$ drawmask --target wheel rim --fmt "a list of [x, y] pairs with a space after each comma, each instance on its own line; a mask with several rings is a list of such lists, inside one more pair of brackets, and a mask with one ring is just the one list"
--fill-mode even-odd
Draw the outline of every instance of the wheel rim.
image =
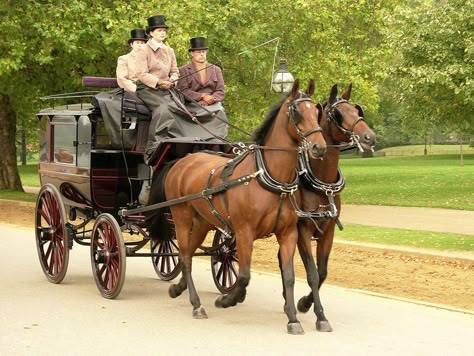
[[125, 273], [125, 252], [123, 239], [120, 228], [113, 217], [108, 214], [103, 214], [97, 218], [93, 231], [91, 243], [91, 259], [93, 271], [97, 287], [104, 297], [111, 299], [115, 298], [120, 292], [123, 285]]
[[173, 240], [163, 241], [152, 240], [151, 245], [152, 254], [153, 253], [161, 255], [162, 256], [152, 256], [152, 261], [156, 272], [160, 279], [167, 281], [174, 279], [178, 276], [182, 269], [182, 265], [180, 260], [178, 256], [171, 256], [168, 254], [179, 254], [179, 249], [174, 238]]
[[43, 271], [48, 279], [53, 283], [60, 283], [64, 278], [67, 270], [69, 253], [68, 238], [65, 221], [65, 212], [64, 205], [57, 190], [52, 186], [47, 185], [43, 187], [38, 196], [36, 210], [36, 218], [35, 222], [36, 228], [36, 239], [38, 255]]
[[236, 251], [235, 239], [226, 238], [221, 231], [217, 230], [215, 233], [213, 241], [213, 247], [217, 247], [221, 245], [211, 257], [211, 269], [214, 281], [217, 288], [221, 293], [226, 294], [232, 291], [237, 286], [238, 270], [238, 259]]

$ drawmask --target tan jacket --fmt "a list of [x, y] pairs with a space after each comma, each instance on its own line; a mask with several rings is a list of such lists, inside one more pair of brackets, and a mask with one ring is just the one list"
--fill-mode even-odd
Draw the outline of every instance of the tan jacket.
[[197, 70], [193, 62], [190, 63], [179, 68], [180, 76], [182, 78], [178, 81], [177, 86], [185, 95], [196, 101], [200, 101], [203, 95], [206, 94], [213, 96], [214, 100], [217, 102], [223, 101], [225, 95], [224, 82], [221, 69], [214, 65], [207, 63], [206, 74], [206, 81], [202, 84], [200, 74]]
[[136, 92], [136, 86], [135, 82], [137, 81], [136, 68], [136, 52], [132, 51], [131, 52], [118, 58], [116, 73], [118, 85], [123, 88], [127, 91], [132, 93]]
[[152, 88], [156, 88], [160, 80], [174, 81], [179, 78], [179, 71], [177, 65], [175, 54], [173, 49], [163, 44], [161, 48], [156, 47], [154, 42], [150, 39], [145, 46], [144, 46], [137, 51], [136, 66], [136, 73], [139, 81]]

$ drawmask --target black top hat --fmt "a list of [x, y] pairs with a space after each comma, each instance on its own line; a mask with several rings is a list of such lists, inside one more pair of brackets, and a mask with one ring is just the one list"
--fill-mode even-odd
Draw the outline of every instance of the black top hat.
[[147, 41], [147, 36], [144, 29], [134, 29], [129, 33], [131, 33], [131, 37], [128, 41], [128, 44], [130, 44], [134, 41], [136, 40]]
[[201, 50], [208, 49], [208, 47], [206, 47], [206, 39], [203, 37], [196, 37], [190, 39], [190, 44], [191, 48], [187, 51]]
[[158, 16], [153, 16], [148, 18], [148, 26], [146, 30], [147, 35], [151, 31], [156, 28], [167, 28], [169, 27], [165, 24], [166, 18], [167, 17], [160, 15], [156, 15]]

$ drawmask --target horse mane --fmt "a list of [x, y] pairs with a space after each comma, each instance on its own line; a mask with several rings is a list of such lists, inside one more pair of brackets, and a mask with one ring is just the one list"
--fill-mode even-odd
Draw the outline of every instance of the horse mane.
[[284, 95], [280, 101], [273, 105], [263, 122], [253, 131], [252, 138], [255, 143], [262, 146], [264, 140], [266, 136], [277, 116], [285, 100], [289, 97], [290, 93]]

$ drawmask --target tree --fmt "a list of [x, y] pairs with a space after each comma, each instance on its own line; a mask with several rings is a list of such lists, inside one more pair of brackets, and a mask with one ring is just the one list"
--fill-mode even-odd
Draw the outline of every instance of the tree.
[[[38, 97], [50, 94], [81, 90], [81, 76], [114, 76], [117, 57], [127, 51], [126, 43], [130, 29], [146, 26], [146, 17], [164, 13], [170, 26], [168, 43], [175, 49], [179, 64], [187, 63], [189, 38], [202, 35], [207, 37], [211, 48], [208, 60], [223, 67], [227, 93], [225, 104], [232, 122], [249, 131], [256, 127], [277, 96], [269, 91], [275, 48], [267, 46], [238, 55], [244, 50], [280, 36], [279, 57], [285, 57], [292, 72], [304, 82], [313, 77], [317, 83], [317, 97], [324, 101], [333, 83], [354, 84], [354, 100], [366, 105], [369, 121], [378, 110], [378, 83], [384, 78], [384, 60], [389, 54], [382, 35], [385, 15], [390, 12], [397, 0], [382, 1], [298, 0], [280, 3], [277, 7], [272, 0], [215, 0], [211, 1], [193, 0], [182, 2], [171, 0], [149, 1], [144, 3], [113, 0], [72, 0], [68, 1], [51, 0], [22, 2], [6, 1], [0, 4], [1, 34], [15, 34], [0, 37], [0, 123], [2, 139], [0, 149], [6, 153], [0, 160], [1, 177], [0, 188], [21, 189], [16, 166], [16, 157], [14, 144], [16, 120], [21, 120], [21, 126], [36, 132], [35, 112], [46, 103], [38, 101]], [[235, 134], [231, 139], [249, 139]]]
[[391, 28], [395, 31], [388, 37], [399, 57], [392, 67], [392, 74], [396, 77], [398, 85], [393, 91], [402, 104], [404, 121], [414, 129], [422, 130], [434, 125], [438, 127], [457, 131], [459, 133], [472, 133], [474, 129], [474, 78], [474, 19], [472, 15], [474, 8], [474, 0], [452, 0], [448, 1], [423, 1], [411, 9], [399, 9], [399, 15], [394, 16]]

